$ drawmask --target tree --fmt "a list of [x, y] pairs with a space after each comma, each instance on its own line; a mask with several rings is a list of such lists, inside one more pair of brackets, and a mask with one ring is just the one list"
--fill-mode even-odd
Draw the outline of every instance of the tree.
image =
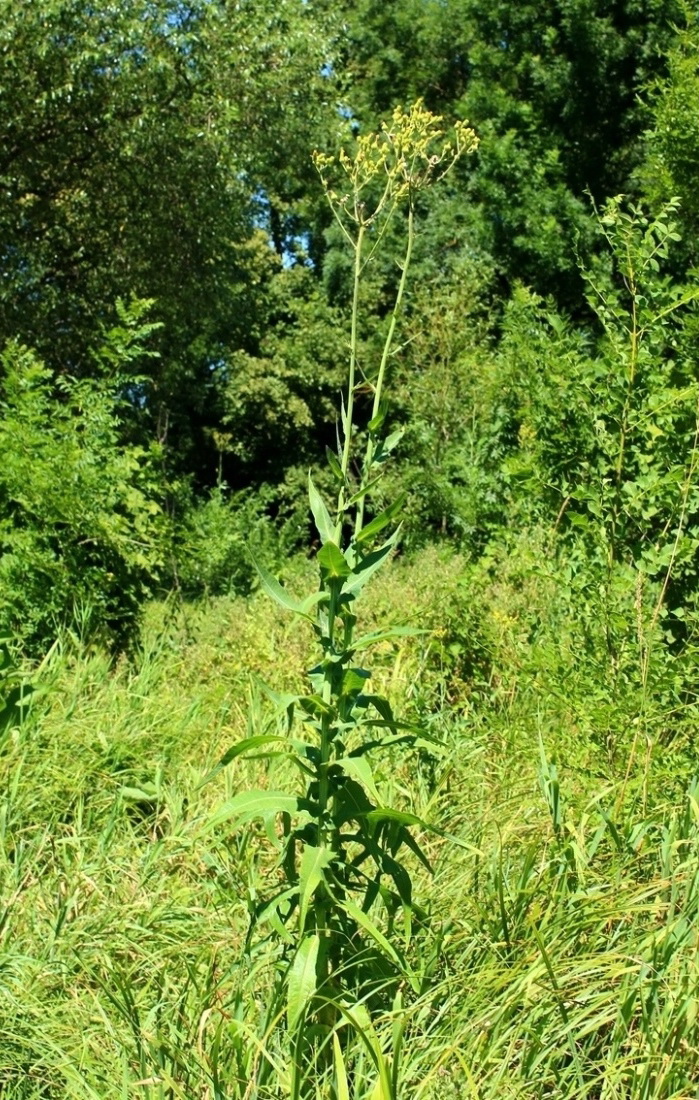
[[0, 0], [0, 225], [3, 280], [0, 289], [0, 341], [14, 336], [34, 347], [51, 370], [81, 375], [92, 373], [100, 328], [113, 322], [116, 299], [134, 295], [155, 300], [154, 318], [162, 323], [148, 384], [140, 395], [137, 411], [161, 440], [170, 442], [180, 464], [196, 469], [206, 449], [203, 427], [217, 421], [214, 366], [235, 347], [254, 353], [255, 316], [259, 301], [258, 255], [247, 247], [266, 194], [279, 195], [278, 206], [290, 200], [299, 163], [310, 163], [311, 136], [326, 107], [327, 79], [322, 75], [325, 47], [313, 5], [294, 0], [274, 4], [269, 0], [132, 0], [95, 6], [87, 0], [49, 0], [37, 6]]
[[669, 52], [667, 78], [656, 82], [650, 97], [654, 121], [649, 129], [648, 156], [639, 173], [642, 186], [653, 201], [662, 202], [675, 195], [681, 199], [679, 215], [687, 230], [684, 237], [684, 257], [685, 267], [697, 263], [697, 229], [699, 225], [699, 23], [688, 7], [685, 13], [685, 22]]
[[[583, 248], [594, 240], [587, 190], [599, 201], [630, 187], [632, 173], [643, 155], [642, 134], [648, 119], [637, 97], [650, 80], [664, 70], [663, 52], [674, 38], [673, 22], [680, 14], [680, 0], [612, 0], [549, 0], [528, 2], [465, 0], [411, 0], [391, 5], [363, 0], [346, 8], [347, 33], [343, 65], [348, 73], [345, 96], [359, 127], [370, 126], [399, 99], [423, 95], [431, 109], [469, 120], [482, 138], [477, 164], [464, 166], [457, 194], [468, 209], [462, 231], [472, 247], [493, 255], [508, 287], [514, 278], [523, 279], [541, 293], [553, 293], [563, 305], [575, 307], [582, 294], [572, 242], [577, 235]], [[443, 241], [449, 241], [447, 216]]]

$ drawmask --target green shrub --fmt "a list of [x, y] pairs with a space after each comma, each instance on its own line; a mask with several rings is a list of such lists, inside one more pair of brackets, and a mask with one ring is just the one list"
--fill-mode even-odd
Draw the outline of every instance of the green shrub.
[[164, 520], [159, 502], [161, 487], [152, 451], [123, 443], [120, 428], [120, 399], [116, 385], [102, 381], [61, 378], [55, 384], [50, 373], [29, 349], [12, 342], [1, 355], [0, 446], [3, 455], [0, 476], [0, 632], [13, 638], [29, 653], [43, 652], [63, 628], [74, 629], [83, 637], [99, 637], [116, 648], [126, 646], [138, 624], [142, 601], [158, 575], [162, 562]]
[[258, 555], [264, 559], [274, 556], [276, 537], [270, 518], [265, 514], [265, 494], [230, 493], [222, 485], [215, 488], [203, 500], [187, 502], [182, 523], [175, 537], [175, 563], [172, 569], [172, 581], [186, 597], [210, 596], [248, 593], [257, 578], [250, 554], [250, 545], [254, 546]]

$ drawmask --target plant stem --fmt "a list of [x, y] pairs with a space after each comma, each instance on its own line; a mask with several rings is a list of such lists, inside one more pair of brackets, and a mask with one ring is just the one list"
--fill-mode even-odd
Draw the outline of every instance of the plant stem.
[[[409, 204], [406, 249], [401, 270], [401, 276], [382, 353], [376, 384], [374, 390], [374, 398], [372, 410], [372, 420], [379, 414], [388, 362], [393, 344], [397, 322], [401, 311], [414, 243], [414, 207], [412, 199]], [[364, 484], [368, 483], [377, 447], [370, 432], [367, 445], [362, 474]], [[365, 497], [361, 496], [357, 506], [355, 529], [355, 536], [361, 532], [364, 519]]]
[[[345, 411], [343, 453], [341, 467], [343, 476], [346, 484], [348, 474], [351, 449], [356, 378], [358, 334], [359, 296], [361, 283], [362, 265], [362, 258], [365, 228], [364, 224], [360, 220], [354, 248], [353, 294], [350, 339], [350, 352], [347, 405]], [[339, 497], [338, 520], [344, 507], [344, 484]]]

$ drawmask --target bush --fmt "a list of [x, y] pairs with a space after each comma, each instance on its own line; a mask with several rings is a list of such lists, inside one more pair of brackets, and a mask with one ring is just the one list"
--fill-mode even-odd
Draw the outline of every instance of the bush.
[[28, 348], [11, 342], [0, 357], [3, 377], [0, 395], [0, 448], [4, 457], [0, 470], [0, 634], [12, 636], [27, 653], [42, 653], [63, 628], [76, 630], [82, 637], [99, 638], [117, 649], [128, 644], [138, 624], [142, 600], [157, 578], [162, 562], [164, 519], [159, 502], [161, 486], [152, 451], [122, 442], [119, 413], [121, 400], [117, 384], [98, 380], [76, 380], [64, 377], [54, 384], [51, 374]]
[[264, 513], [265, 495], [242, 492], [229, 494], [224, 486], [216, 486], [204, 500], [185, 503], [183, 520], [175, 536], [175, 553], [171, 581], [187, 597], [248, 594], [256, 578], [250, 547], [265, 560], [272, 555], [275, 536], [269, 519]]

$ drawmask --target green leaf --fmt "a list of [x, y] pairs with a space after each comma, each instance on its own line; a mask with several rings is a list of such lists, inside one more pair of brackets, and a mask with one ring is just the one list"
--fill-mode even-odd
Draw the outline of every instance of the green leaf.
[[335, 899], [337, 903], [374, 941], [380, 948], [384, 954], [394, 962], [403, 973], [405, 969], [405, 963], [401, 956], [386, 937], [368, 916], [349, 896], [339, 899]]
[[132, 802], [153, 802], [157, 800], [157, 790], [153, 784], [147, 784], [142, 787], [135, 787], [125, 786], [120, 789], [120, 794], [124, 800]]
[[319, 936], [315, 934], [305, 938], [300, 945], [288, 974], [287, 989], [287, 1021], [290, 1031], [295, 1028], [302, 1016], [310, 999], [315, 992], [317, 987], [316, 970], [317, 959], [320, 943]]
[[303, 696], [298, 699], [299, 704], [306, 714], [312, 717], [332, 716], [335, 713], [333, 707], [329, 704], [318, 694]]
[[362, 815], [370, 822], [378, 823], [383, 820], [393, 821], [405, 826], [418, 826], [431, 833], [449, 841], [474, 854], [482, 855], [481, 850], [465, 841], [437, 827], [426, 822], [414, 814], [385, 807], [374, 808]]
[[381, 445], [381, 455], [389, 455], [394, 450], [405, 434], [405, 429], [401, 428], [388, 435]]
[[271, 598], [281, 606], [297, 613], [303, 613], [301, 603], [285, 590], [272, 574], [253, 558], [253, 562], [260, 579], [263, 588]]
[[430, 875], [434, 875], [434, 870], [428, 858], [421, 847], [406, 827], [403, 831], [402, 840], [406, 845], [416, 856], [425, 867]]
[[407, 494], [404, 492], [399, 494], [395, 501], [366, 525], [354, 538], [354, 542], [361, 545], [370, 540], [392, 522], [402, 509], [406, 499]]
[[338, 579], [343, 579], [349, 576], [351, 571], [349, 566], [342, 552], [334, 541], [330, 540], [326, 542], [318, 553], [317, 559], [324, 577], [329, 580]]
[[344, 585], [342, 591], [347, 594], [357, 594], [364, 586], [371, 577], [383, 564], [395, 546], [400, 533], [399, 527], [383, 546], [364, 557], [354, 569]]
[[383, 478], [383, 473], [380, 473], [370, 481], [360, 486], [360, 489], [348, 500], [347, 505], [348, 507], [358, 502], [370, 492]]
[[236, 744], [226, 751], [214, 768], [202, 779], [195, 789], [198, 790], [209, 782], [217, 775], [234, 759], [246, 752], [272, 743], [286, 740], [286, 736], [278, 735], [258, 735], [246, 738]]
[[268, 570], [258, 562], [253, 556], [252, 560], [261, 582], [261, 586], [274, 601], [286, 609], [310, 619], [309, 613], [315, 604], [325, 598], [325, 594], [321, 592], [315, 592], [301, 602], [291, 595]]
[[323, 543], [337, 542], [337, 529], [331, 518], [325, 502], [317, 490], [309, 471], [308, 480], [308, 489], [310, 506], [318, 532]]
[[347, 668], [343, 674], [340, 692], [341, 696], [345, 697], [362, 691], [366, 685], [366, 681], [370, 678], [370, 673], [364, 669], [354, 668]]
[[567, 517], [569, 522], [575, 526], [582, 528], [590, 528], [591, 522], [588, 517], [582, 514], [573, 512], [569, 512]]
[[356, 650], [367, 647], [371, 645], [395, 638], [416, 636], [430, 632], [424, 629], [402, 626], [397, 627], [376, 631], [363, 636], [352, 643], [352, 650]]
[[426, 829], [431, 828], [422, 819], [412, 813], [401, 811], [386, 807], [374, 809], [366, 814], [367, 821], [378, 822], [387, 820], [399, 823], [406, 826], [413, 825], [418, 825]]
[[337, 1100], [350, 1100], [349, 1087], [345, 1064], [339, 1039], [337, 1034], [334, 1030], [333, 1035], [333, 1044], [335, 1079], [335, 1089]]
[[222, 823], [235, 818], [240, 825], [259, 817], [268, 818], [279, 813], [296, 813], [300, 808], [300, 803], [297, 797], [279, 791], [258, 789], [244, 792], [225, 802], [214, 814], [208, 822], [208, 828], [213, 828]]
[[367, 814], [375, 807], [369, 800], [363, 786], [348, 776], [335, 792], [333, 819], [337, 826], [353, 820], [358, 822], [366, 818]]
[[336, 455], [329, 447], [326, 447], [326, 457], [331, 471], [338, 480], [344, 483], [345, 479], [340, 464]]
[[298, 702], [298, 695], [285, 692], [279, 692], [274, 690], [263, 680], [253, 674], [251, 678], [257, 686], [275, 706], [275, 714], [279, 715], [286, 712]]
[[266, 901], [258, 908], [254, 914], [253, 920], [256, 925], [261, 925], [268, 922], [284, 942], [293, 943], [293, 938], [285, 923], [288, 915], [281, 911], [285, 903], [293, 901], [299, 893], [295, 885], [280, 892], [272, 898]]
[[[389, 701], [383, 697], [378, 695], [367, 695], [366, 699], [368, 703], [371, 703], [384, 721], [394, 734], [397, 733], [398, 725], [396, 721]], [[413, 728], [412, 726], [408, 727], [404, 725], [403, 728]]]
[[318, 886], [324, 878], [324, 872], [334, 858], [333, 853], [327, 848], [307, 845], [304, 849], [299, 868], [299, 889], [300, 905], [299, 922], [302, 930], [304, 927], [308, 907]]
[[372, 768], [369, 761], [365, 756], [347, 756], [336, 761], [337, 766], [341, 766], [345, 773], [361, 783], [368, 791], [378, 804], [381, 800], [375, 784]]
[[388, 403], [385, 398], [381, 400], [379, 409], [376, 415], [369, 422], [367, 426], [370, 433], [374, 434], [380, 429], [384, 422], [388, 411]]
[[366, 1100], [396, 1100], [396, 1090], [391, 1087], [391, 1074], [388, 1061], [383, 1053], [381, 1041], [377, 1034], [366, 1006], [359, 1001], [350, 1007], [338, 1002], [331, 1002], [348, 1022], [353, 1030], [361, 1039], [378, 1073], [378, 1078]]

